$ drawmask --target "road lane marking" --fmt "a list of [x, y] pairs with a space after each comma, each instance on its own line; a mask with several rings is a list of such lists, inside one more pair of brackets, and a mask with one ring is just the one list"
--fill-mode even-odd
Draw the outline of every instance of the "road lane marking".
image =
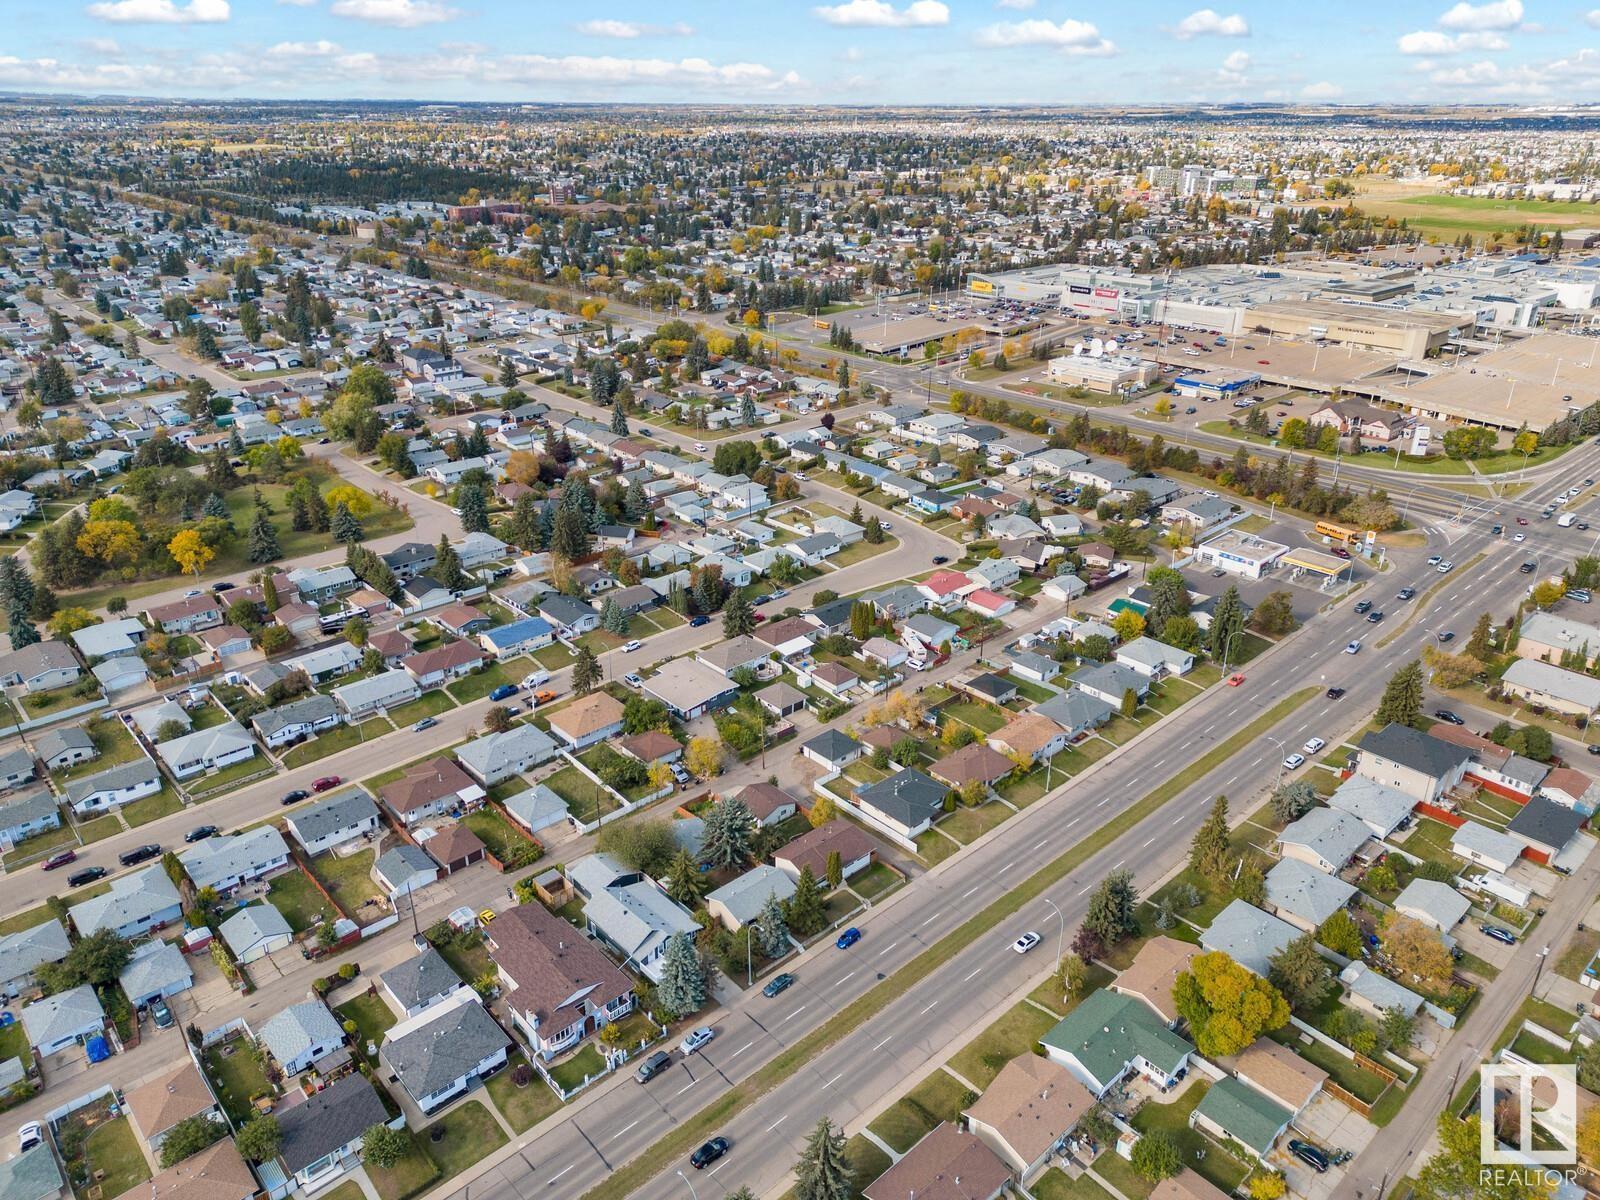
[[556, 1175], [549, 1180], [549, 1185], [554, 1185], [558, 1180], [572, 1169], [572, 1165], [569, 1165]]
[[938, 919], [941, 914], [936, 912], [923, 922], [922, 922], [920, 927], [924, 927], [929, 924]]
[[842, 1077], [842, 1072], [835, 1076], [824, 1084], [825, 1087], [830, 1087]]
[[807, 1006], [806, 1005], [802, 1005], [783, 1019], [786, 1022], [804, 1011]]
[[1079, 890], [1075, 895], [1080, 896], [1089, 891], [1095, 885], [1089, 884]]
[[636, 1120], [631, 1123], [620, 1130], [615, 1134], [609, 1140], [613, 1141], [622, 1136], [639, 1124], [639, 1120]]
[[881, 957], [897, 946], [898, 942], [893, 942], [881, 951], [880, 951], [878, 956]]
[[842, 985], [855, 975], [857, 972], [853, 970], [838, 981], [838, 985]]
[[1141, 848], [1150, 846], [1156, 838], [1157, 835], [1153, 835], [1142, 843]]
[[1035, 843], [1033, 849], [1037, 849], [1046, 845], [1049, 839], [1048, 838], [1044, 838]]
[[789, 1114], [786, 1113], [771, 1125], [767, 1127], [767, 1132], [771, 1132], [774, 1130], [786, 1120]]
[[723, 1160], [725, 1161], [719, 1165], [708, 1173], [708, 1177], [713, 1176], [725, 1166], [727, 1165], [727, 1160]]
[[961, 895], [963, 899], [971, 895], [982, 887], [982, 885], [978, 884], [969, 889]]
[[964, 977], [963, 982], [969, 981], [980, 972], [984, 968], [980, 967], [975, 969], [970, 973]]
[[883, 1039], [872, 1048], [875, 1051], [882, 1048], [885, 1045], [895, 1036], [891, 1034]]
[[753, 1045], [753, 1040], [752, 1042], [748, 1042], [733, 1053], [730, 1057], [736, 1057], [748, 1049]]
[[678, 1090], [674, 1095], [680, 1095], [694, 1086], [697, 1080], [692, 1080], [687, 1084]]
[[924, 1015], [939, 1003], [939, 1001], [935, 1000], [922, 1010], [919, 1015]]

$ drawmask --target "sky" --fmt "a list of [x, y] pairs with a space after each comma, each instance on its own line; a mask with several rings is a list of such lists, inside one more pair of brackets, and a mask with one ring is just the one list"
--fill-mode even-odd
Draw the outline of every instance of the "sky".
[[580, 0], [0, 0], [0, 90], [209, 98], [853, 104], [1118, 104], [1238, 101], [1328, 103], [1600, 103], [1600, 8], [1538, 0], [1461, 2], [1254, 0], [1211, 8], [1160, 0], [1113, 4], [1055, 0], [741, 0]]

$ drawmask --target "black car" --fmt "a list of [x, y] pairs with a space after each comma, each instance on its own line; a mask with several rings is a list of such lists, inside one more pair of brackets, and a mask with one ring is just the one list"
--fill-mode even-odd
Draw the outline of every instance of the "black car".
[[156, 857], [161, 854], [161, 846], [157, 844], [146, 844], [122, 853], [119, 857], [119, 862], [124, 866], [132, 866]]
[[931, 560], [933, 565], [942, 565], [948, 563], [948, 556], [942, 555], [935, 555]]
[[727, 1139], [719, 1136], [709, 1140], [696, 1150], [690, 1157], [691, 1165], [698, 1169], [703, 1169], [727, 1153], [730, 1147]]
[[1327, 698], [1336, 700], [1341, 698], [1347, 690], [1341, 687], [1329, 687], [1326, 692]]
[[1528, 561], [1521, 564], [1518, 571], [1523, 574], [1532, 574], [1536, 569], [1536, 563]]
[[776, 976], [763, 987], [763, 995], [768, 998], [775, 997], [785, 990], [795, 982], [796, 977], [791, 973], [785, 972]]
[[1587, 752], [1591, 755], [1600, 756], [1600, 744], [1595, 744], [1587, 746]]
[[220, 593], [236, 589], [237, 585], [230, 581], [221, 581], [211, 585], [211, 590], [215, 593]]
[[1438, 709], [1433, 712], [1433, 716], [1437, 719], [1456, 726], [1465, 726], [1465, 720], [1449, 709]]
[[67, 878], [68, 887], [76, 888], [93, 882], [105, 876], [108, 870], [104, 867], [96, 866], [75, 873]]
[[1367, 614], [1367, 621], [1374, 624], [1379, 623], [1384, 619], [1384, 615], [1382, 611], [1378, 610], [1373, 610]]
[[195, 843], [216, 836], [220, 831], [218, 826], [208, 824], [194, 828], [185, 835], [185, 843]]
[[1293, 1155], [1312, 1168], [1319, 1174], [1327, 1171], [1330, 1165], [1329, 1155], [1318, 1147], [1298, 1139], [1291, 1139], [1288, 1143], [1288, 1149]]
[[281, 803], [285, 806], [299, 802], [308, 798], [310, 793], [304, 789], [294, 789], [283, 796]]
[[1372, 607], [1372, 602], [1369, 600], [1361, 600], [1356, 603], [1354, 607], [1354, 612], [1359, 615], [1367, 613]]
[[1397, 600], [1404, 602], [1413, 599], [1416, 594], [1415, 589], [1409, 586], [1401, 589], [1397, 594]]
[[645, 1083], [664, 1070], [671, 1064], [671, 1054], [666, 1051], [657, 1051], [643, 1062], [636, 1070], [635, 1077], [639, 1083]]

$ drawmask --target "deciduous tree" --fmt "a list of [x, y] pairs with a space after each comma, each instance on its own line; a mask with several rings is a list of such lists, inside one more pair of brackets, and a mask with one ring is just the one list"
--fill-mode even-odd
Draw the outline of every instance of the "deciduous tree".
[[1282, 1027], [1289, 1019], [1289, 1006], [1277, 989], [1219, 950], [1195, 956], [1188, 971], [1178, 974], [1173, 991], [1175, 1007], [1188, 1022], [1198, 1049], [1210, 1058], [1238, 1054], [1261, 1034]]

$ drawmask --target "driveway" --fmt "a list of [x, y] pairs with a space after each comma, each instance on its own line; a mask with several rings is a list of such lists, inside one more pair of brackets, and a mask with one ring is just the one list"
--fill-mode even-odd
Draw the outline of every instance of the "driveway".
[[1284, 1173], [1291, 1195], [1309, 1200], [1324, 1200], [1331, 1195], [1343, 1176], [1345, 1166], [1331, 1167], [1326, 1173], [1318, 1173], [1288, 1152], [1288, 1142], [1292, 1137], [1309, 1142], [1327, 1151], [1346, 1150], [1357, 1156], [1376, 1137], [1377, 1129], [1372, 1123], [1330, 1096], [1323, 1094], [1312, 1101], [1291, 1126], [1287, 1134], [1267, 1157], [1267, 1163]]

